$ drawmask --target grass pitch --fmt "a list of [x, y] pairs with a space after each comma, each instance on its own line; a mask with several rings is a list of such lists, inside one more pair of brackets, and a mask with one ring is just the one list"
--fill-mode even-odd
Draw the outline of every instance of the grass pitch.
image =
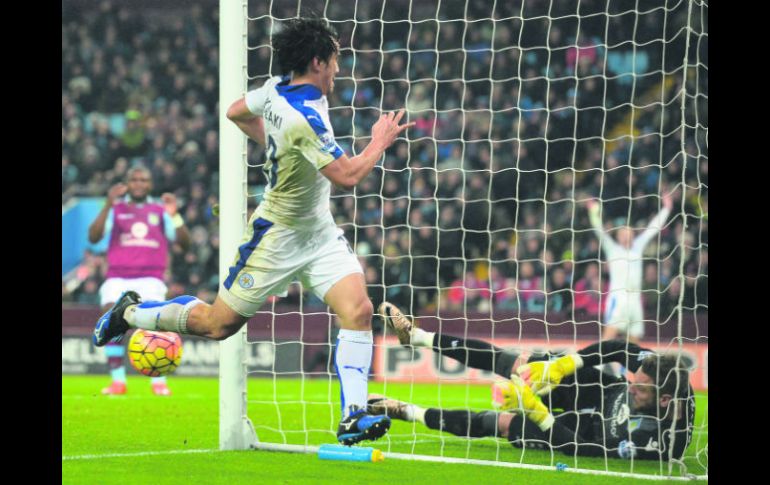
[[[129, 392], [124, 396], [102, 396], [99, 389], [108, 383], [108, 376], [62, 376], [62, 484], [121, 484], [125, 483], [184, 484], [197, 483], [233, 485], [243, 483], [407, 483], [509, 483], [610, 484], [670, 482], [570, 473], [575, 468], [658, 475], [668, 472], [658, 463], [613, 459], [573, 457], [558, 453], [517, 449], [502, 440], [489, 438], [469, 440], [431, 430], [419, 424], [395, 421], [387, 436], [371, 445], [387, 452], [408, 453], [552, 466], [559, 462], [569, 467], [566, 472], [458, 464], [435, 463], [388, 459], [380, 463], [331, 462], [319, 460], [316, 455], [257, 451], [218, 451], [218, 380], [214, 378], [173, 377], [168, 381], [175, 395], [167, 398], [152, 396], [148, 378], [128, 377]], [[249, 413], [261, 441], [310, 445], [334, 443], [339, 414], [339, 386], [334, 375], [326, 379], [249, 379]], [[480, 386], [376, 383], [372, 382], [369, 390], [421, 405], [488, 410], [489, 385]], [[684, 461], [690, 474], [707, 475], [708, 395], [698, 394], [696, 425], [692, 443]]]

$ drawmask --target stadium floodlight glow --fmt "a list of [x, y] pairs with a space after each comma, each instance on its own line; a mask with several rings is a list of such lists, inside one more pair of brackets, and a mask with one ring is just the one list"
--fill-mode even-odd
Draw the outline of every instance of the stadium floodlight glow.
[[[500, 345], [533, 350], [575, 348], [600, 338], [599, 314], [604, 304], [601, 243], [590, 228], [585, 205], [590, 200], [602, 199], [604, 227], [640, 226], [660, 210], [662, 193], [680, 193], [666, 224], [644, 253], [644, 263], [657, 281], [641, 291], [656, 302], [649, 312], [645, 346], [678, 354], [691, 368], [695, 389], [707, 389], [708, 337], [697, 321], [708, 309], [696, 289], [707, 281], [707, 102], [707, 1], [668, 0], [649, 5], [609, 2], [602, 8], [579, 2], [492, 2], [313, 0], [294, 2], [220, 1], [220, 274], [224, 280], [247, 219], [247, 202], [258, 202], [265, 179], [255, 183], [248, 170], [261, 171], [264, 156], [224, 115], [229, 103], [278, 73], [268, 38], [289, 17], [322, 14], [341, 35], [340, 72], [328, 106], [337, 141], [349, 155], [360, 151], [377, 114], [404, 106], [418, 126], [393, 146], [375, 170], [352, 193], [332, 192], [332, 212], [363, 262], [375, 309], [382, 300], [397, 300], [404, 310], [466, 335], [478, 335], [481, 327]], [[332, 352], [332, 329], [324, 342], [307, 338], [314, 326], [332, 324], [334, 318], [298, 287], [299, 308], [266, 303], [256, 317], [271, 331], [250, 342], [245, 328], [220, 344], [220, 450], [253, 449], [314, 453], [320, 444], [334, 442], [339, 415], [339, 384], [333, 372], [305, 372], [305, 358], [320, 349]], [[703, 400], [685, 458], [652, 463], [619, 459], [615, 449], [598, 458], [516, 449], [500, 438], [462, 439], [447, 433], [427, 433], [419, 423], [393, 430], [375, 445], [391, 458], [551, 470], [557, 461], [569, 462], [569, 472], [673, 480], [708, 477], [707, 400]], [[490, 410], [489, 390], [473, 383], [491, 383], [491, 375], [469, 370], [426, 349], [401, 348], [389, 328], [376, 342], [371, 388], [419, 400], [419, 405]], [[248, 395], [248, 376], [270, 379], [273, 392]], [[576, 306], [595, 293], [598, 311], [588, 318]], [[591, 265], [598, 269], [596, 287], [581, 287]], [[300, 322], [297, 333], [287, 336], [278, 321]], [[292, 352], [301, 368], [286, 371], [282, 358]], [[537, 339], [525, 334], [522, 319], [543, 330]], [[551, 288], [559, 271], [566, 282], [562, 289]], [[325, 381], [324, 393], [305, 383]], [[542, 289], [543, 300], [529, 298]]]

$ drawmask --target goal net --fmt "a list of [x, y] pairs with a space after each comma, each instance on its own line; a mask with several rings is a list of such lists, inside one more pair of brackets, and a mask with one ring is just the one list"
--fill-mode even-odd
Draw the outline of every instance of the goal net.
[[[601, 340], [616, 305], [608, 240], [645, 237], [638, 286], [625, 274], [632, 293], [641, 296], [641, 320], [632, 332], [644, 348], [673, 355], [690, 370], [690, 383], [696, 391], [696, 411], [691, 442], [682, 460], [621, 459], [616, 448], [591, 458], [554, 449], [516, 448], [500, 437], [470, 438], [432, 430], [419, 423], [396, 421], [385, 438], [371, 445], [394, 457], [641, 476], [707, 476], [708, 240], [708, 2], [692, 0], [560, 2], [552, 0], [494, 1], [275, 1], [238, 4], [220, 2], [220, 109], [279, 72], [269, 41], [286, 18], [323, 15], [340, 34], [340, 71], [328, 103], [336, 140], [349, 155], [360, 153], [380, 112], [403, 108], [417, 125], [391, 147], [372, 173], [350, 193], [332, 191], [332, 213], [362, 262], [372, 303], [393, 302], [429, 331], [486, 342], [527, 354], [571, 352]], [[323, 443], [334, 443], [339, 419], [339, 382], [331, 368], [337, 329], [327, 306], [295, 284], [286, 295], [270, 299], [243, 332], [223, 343], [221, 358], [220, 446], [224, 449], [255, 447], [310, 452]], [[375, 348], [368, 390], [427, 408], [490, 410], [492, 373], [472, 368], [426, 348], [403, 347], [375, 314]], [[262, 173], [264, 153], [224, 120], [221, 129], [221, 248], [237, 248], [246, 219], [261, 198], [267, 179]], [[220, 271], [226, 275], [232, 252], [222, 251]], [[593, 228], [590, 207], [595, 204], [600, 229]], [[623, 374], [626, 368], [605, 366], [603, 371]], [[670, 199], [671, 210], [654, 220]]]

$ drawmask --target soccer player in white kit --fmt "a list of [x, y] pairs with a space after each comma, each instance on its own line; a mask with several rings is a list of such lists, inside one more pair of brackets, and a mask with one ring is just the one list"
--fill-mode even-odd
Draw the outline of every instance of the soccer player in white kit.
[[397, 136], [415, 123], [399, 124], [405, 111], [382, 115], [372, 128], [371, 141], [361, 154], [349, 159], [336, 143], [329, 118], [326, 95], [332, 91], [338, 67], [339, 37], [325, 20], [296, 18], [285, 21], [281, 30], [271, 38], [274, 52], [285, 77], [275, 77], [230, 106], [226, 115], [250, 138], [266, 147], [267, 160], [264, 168], [268, 183], [264, 199], [251, 218], [234, 261], [214, 303], [210, 305], [191, 296], [181, 296], [166, 302], [141, 302], [138, 294], [128, 292], [97, 322], [93, 340], [99, 346], [120, 338], [129, 327], [171, 331], [222, 340], [234, 334], [254, 315], [269, 296], [283, 293], [295, 278], [326, 302], [338, 316], [340, 327], [335, 362], [341, 389], [342, 417], [336, 437], [345, 445], [382, 437], [390, 427], [390, 419], [384, 415], [366, 414], [368, 376], [372, 355], [371, 321], [373, 306], [367, 295], [362, 268], [341, 230], [335, 225], [329, 206], [331, 183], [349, 190], [366, 177]]
[[672, 198], [666, 194], [662, 199], [664, 207], [649, 223], [646, 229], [637, 238], [633, 239], [633, 230], [628, 226], [618, 229], [617, 242], [603, 230], [599, 204], [595, 201], [588, 203], [589, 220], [599, 238], [608, 263], [610, 284], [608, 301], [605, 307], [604, 325], [602, 339], [604, 340], [616, 338], [620, 335], [626, 336], [628, 340], [638, 344], [644, 335], [643, 307], [641, 297], [642, 277], [642, 259], [644, 248], [661, 229], [672, 209]]

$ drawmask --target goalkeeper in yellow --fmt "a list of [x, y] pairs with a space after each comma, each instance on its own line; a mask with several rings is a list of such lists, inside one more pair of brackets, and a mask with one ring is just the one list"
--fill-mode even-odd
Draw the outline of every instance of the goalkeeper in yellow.
[[[469, 438], [490, 436], [507, 439], [513, 446], [556, 450], [571, 455], [660, 460], [681, 459], [691, 439], [695, 413], [695, 401], [687, 370], [681, 367], [675, 356], [662, 356], [634, 344], [619, 340], [600, 341], [569, 355], [532, 357], [496, 347], [486, 342], [424, 331], [390, 303], [384, 302], [378, 311], [395, 331], [402, 344], [429, 348], [473, 368], [491, 371], [505, 378], [492, 385], [493, 411], [479, 412], [422, 407], [376, 395], [369, 395], [369, 413], [384, 413], [395, 419], [420, 422], [430, 428]], [[601, 372], [593, 366], [617, 361], [629, 369], [628, 379]]]

